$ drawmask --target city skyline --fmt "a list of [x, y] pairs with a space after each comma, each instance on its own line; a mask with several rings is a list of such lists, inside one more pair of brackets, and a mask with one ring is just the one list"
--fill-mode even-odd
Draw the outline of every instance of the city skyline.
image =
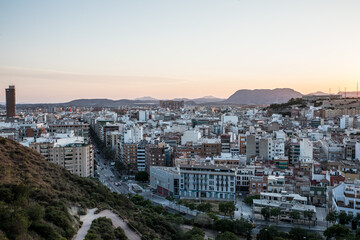
[[[66, 1], [58, 2], [36, 1], [0, 1], [0, 88], [4, 89], [12, 84], [17, 85], [18, 103], [63, 102], [83, 98], [131, 99], [146, 96], [162, 99], [179, 98], [195, 98], [210, 95], [225, 99], [239, 89], [260, 89], [291, 88], [304, 94], [319, 91], [335, 93], [339, 90], [355, 91], [360, 75], [360, 48], [359, 44], [360, 36], [358, 29], [360, 1], [303, 1], [299, 2], [279, 1], [263, 1], [251, 2], [231, 0], [227, 1], [191, 1], [171, 2], [156, 0], [150, 1], [112, 1], [102, 2], [94, 1], [78, 2]], [[4, 102], [5, 96], [1, 91], [0, 102]]]

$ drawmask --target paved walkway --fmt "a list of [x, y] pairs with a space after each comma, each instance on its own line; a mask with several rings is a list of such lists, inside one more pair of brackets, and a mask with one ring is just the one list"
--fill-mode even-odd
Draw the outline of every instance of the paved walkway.
[[77, 234], [74, 239], [75, 240], [83, 240], [88, 232], [90, 228], [92, 221], [100, 217], [105, 217], [111, 219], [114, 227], [117, 228], [117, 227], [121, 227], [124, 231], [129, 240], [141, 240], [141, 237], [131, 229], [128, 226], [124, 220], [114, 213], [112, 211], [108, 210], [101, 211], [100, 213], [96, 214], [95, 215], [95, 211], [98, 209], [96, 208], [89, 210], [88, 211], [86, 215], [80, 217], [80, 219], [83, 223]]

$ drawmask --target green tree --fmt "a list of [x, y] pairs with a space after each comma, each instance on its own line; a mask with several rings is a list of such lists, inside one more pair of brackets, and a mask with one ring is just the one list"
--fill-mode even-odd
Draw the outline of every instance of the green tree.
[[14, 199], [15, 205], [25, 208], [28, 204], [29, 192], [29, 187], [23, 184], [21, 184], [16, 186], [15, 187], [13, 191], [14, 195]]
[[195, 203], [191, 202], [189, 204], [188, 202], [186, 206], [191, 210], [195, 210], [196, 208], [196, 207]]
[[205, 236], [205, 232], [201, 229], [196, 227], [193, 227], [193, 228], [184, 234], [184, 238], [186, 239], [193, 240], [203, 240]]
[[45, 213], [45, 211], [43, 207], [36, 203], [29, 206], [26, 210], [28, 216], [31, 221], [39, 221], [44, 217]]
[[285, 239], [289, 236], [287, 235], [289, 234], [278, 231], [275, 227], [271, 226], [266, 226], [261, 229], [257, 235], [257, 240], [272, 240], [281, 239]]
[[209, 203], [202, 203], [197, 206], [197, 210], [204, 212], [210, 212], [212, 208], [212, 205]]
[[351, 230], [345, 226], [339, 225], [340, 224], [336, 224], [334, 225], [329, 227], [324, 231], [324, 235], [328, 240], [333, 238], [338, 239], [343, 239], [350, 235], [351, 234]]
[[260, 199], [260, 195], [250, 195], [246, 196], [244, 200], [245, 204], [248, 204], [246, 205], [251, 206], [253, 204], [253, 200], [256, 199]]
[[279, 208], [272, 208], [270, 211], [270, 215], [276, 217], [276, 218], [278, 222], [278, 218], [281, 213], [281, 209]]
[[19, 236], [26, 233], [28, 228], [30, 225], [28, 217], [26, 213], [22, 210], [18, 209], [5, 212], [0, 209], [0, 229], [2, 229], [10, 239], [15, 239]]
[[135, 178], [136, 181], [143, 182], [147, 182], [149, 180], [149, 176], [147, 172], [143, 171], [139, 171], [141, 172], [136, 173]]
[[307, 236], [307, 239], [305, 240], [321, 240], [324, 238], [317, 232], [309, 232]]
[[126, 165], [122, 162], [120, 161], [116, 161], [115, 164], [115, 168], [118, 172], [122, 174], [127, 171]]
[[307, 239], [308, 235], [308, 233], [305, 229], [299, 228], [292, 228], [289, 233], [289, 236], [291, 240], [302, 240]]
[[218, 220], [219, 218], [216, 214], [212, 212], [207, 212], [209, 213], [205, 213], [214, 221]]
[[300, 212], [295, 210], [295, 211], [290, 212], [290, 214], [289, 215], [292, 220], [293, 223], [295, 219], [296, 220], [300, 219], [301, 215]]
[[309, 222], [309, 226], [310, 228], [310, 223], [313, 219], [315, 216], [315, 212], [312, 210], [307, 210], [303, 212], [304, 218], [308, 220]]
[[338, 213], [334, 211], [335, 212], [329, 212], [327, 216], [326, 217], [326, 221], [332, 223], [332, 224], [336, 222], [338, 218]]
[[203, 214], [199, 214], [195, 217], [194, 221], [194, 225], [195, 224], [198, 226], [203, 227], [207, 227], [211, 225], [213, 220], [212, 221], [211, 217], [206, 214], [202, 213]]
[[338, 219], [340, 224], [342, 225], [346, 225], [347, 224], [351, 221], [352, 217], [352, 216], [346, 214], [346, 212], [340, 212], [338, 215]]
[[234, 233], [230, 232], [227, 231], [227, 232], [222, 233], [216, 236], [215, 240], [239, 240], [239, 239]]
[[232, 202], [222, 202], [220, 203], [219, 204], [219, 211], [225, 214], [226, 215], [232, 216], [235, 210], [235, 204]]
[[219, 219], [215, 221], [213, 225], [215, 230], [223, 232], [230, 231], [232, 232], [233, 230], [233, 226], [234, 222], [231, 220], [224, 218], [220, 219]]
[[360, 229], [359, 227], [356, 231], [356, 235], [357, 239], [360, 239]]
[[267, 222], [268, 220], [269, 222], [270, 216], [270, 209], [269, 207], [265, 207], [261, 209], [261, 214]]
[[246, 239], [251, 239], [251, 235], [253, 227], [253, 225], [249, 222], [247, 221], [243, 218], [239, 219], [238, 219], [233, 222], [233, 231], [234, 233], [242, 236], [248, 238]]
[[114, 232], [115, 237], [119, 240], [128, 240], [128, 239], [124, 231], [121, 227], [119, 227], [115, 229]]

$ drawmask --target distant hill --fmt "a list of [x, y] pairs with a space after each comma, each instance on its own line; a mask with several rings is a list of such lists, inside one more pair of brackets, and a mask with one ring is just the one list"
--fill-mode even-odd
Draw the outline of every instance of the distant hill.
[[[275, 89], [257, 89], [253, 90], [241, 89], [236, 92], [227, 99], [224, 99], [211, 96], [206, 96], [199, 98], [192, 99], [186, 98], [175, 98], [171, 100], [184, 101], [186, 105], [197, 105], [201, 104], [212, 105], [227, 105], [231, 104], [242, 105], [258, 105], [278, 103], [286, 103], [289, 99], [302, 97], [302, 94], [292, 89], [286, 88], [279, 88]], [[19, 107], [35, 107], [33, 106], [42, 107], [57, 106], [74, 107], [107, 107], [130, 106], [154, 106], [159, 105], [159, 100], [149, 96], [141, 97], [134, 100], [126, 99], [113, 100], [111, 99], [78, 99], [63, 103], [53, 103], [23, 104], [18, 104]]]
[[251, 90], [243, 89], [237, 91], [226, 100], [221, 103], [228, 104], [235, 104], [254, 105], [258, 105], [278, 103], [284, 103], [293, 98], [298, 98], [302, 97], [302, 94], [292, 89], [288, 88], [277, 88], [275, 89], [259, 89]]
[[[139, 204], [134, 201], [130, 201], [126, 196], [113, 193], [96, 179], [82, 178], [71, 173], [61, 166], [48, 162], [38, 153], [13, 141], [0, 137], [0, 239], [53, 240], [59, 240], [72, 239], [77, 230], [81, 224], [78, 215], [88, 208], [110, 209], [118, 214], [142, 234], [142, 239], [169, 239], [174, 236], [183, 234], [174, 228], [175, 221], [172, 215], [168, 217], [169, 213], [161, 207], [153, 206], [150, 202], [136, 198]], [[72, 209], [72, 216], [68, 209]], [[155, 221], [157, 225], [150, 225]]]
[[154, 105], [159, 103], [159, 101], [157, 100], [136, 100], [122, 99], [118, 100], [104, 99], [77, 99], [79, 100], [74, 100], [66, 103], [60, 104], [59, 105], [67, 106], [88, 107], [112, 107], [123, 106], [128, 105], [126, 106], [145, 105]]
[[214, 103], [223, 101], [226, 99], [220, 98], [219, 98], [211, 96], [205, 96], [201, 98], [196, 98], [191, 100], [198, 104], [210, 103]]
[[135, 98], [135, 100], [152, 101], [158, 101], [158, 99], [148, 96], [144, 96], [146, 97]]
[[321, 91], [317, 91], [317, 92], [306, 94], [306, 96], [316, 95], [319, 96], [328, 95], [330, 94]]

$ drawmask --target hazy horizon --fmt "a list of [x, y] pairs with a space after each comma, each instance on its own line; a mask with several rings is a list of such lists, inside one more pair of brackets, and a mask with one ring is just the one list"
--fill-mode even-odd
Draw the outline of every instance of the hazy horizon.
[[360, 32], [357, 27], [360, 20], [360, 1], [350, 0], [287, 1], [283, 0], [266, 1], [222, 0], [195, 0], [167, 1], [163, 0], [51, 1], [0, 0], [0, 102], [5, 102], [5, 89], [11, 84], [16, 85], [17, 103], [54, 103], [86, 98], [131, 99], [149, 96], [159, 99], [186, 98], [198, 98], [209, 95], [220, 98], [227, 98], [239, 89], [260, 89], [291, 88], [304, 94], [319, 91], [335, 93], [339, 90], [356, 91], [356, 83], [360, 78]]

